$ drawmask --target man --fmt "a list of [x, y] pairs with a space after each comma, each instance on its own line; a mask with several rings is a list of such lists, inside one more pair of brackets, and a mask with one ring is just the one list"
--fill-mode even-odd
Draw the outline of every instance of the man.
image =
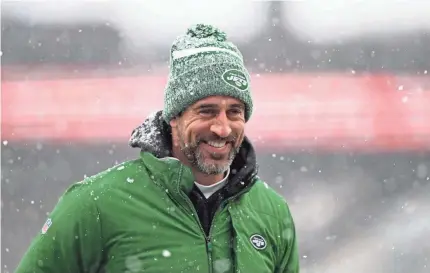
[[243, 64], [243, 58], [236, 46], [226, 40], [226, 34], [209, 25], [200, 24], [190, 28], [185, 35], [176, 39], [171, 50], [171, 69], [165, 93], [164, 109], [148, 118], [142, 125], [133, 131], [130, 145], [141, 149], [140, 159], [128, 161], [71, 186], [61, 198], [41, 232], [35, 239], [19, 265], [16, 273], [86, 273], [105, 272], [110, 273], [137, 272], [160, 273], [198, 272], [291, 273], [299, 272], [297, 242], [293, 220], [284, 199], [257, 177], [257, 168], [255, 152], [250, 142], [245, 136], [245, 125], [251, 116], [253, 108], [248, 73]]

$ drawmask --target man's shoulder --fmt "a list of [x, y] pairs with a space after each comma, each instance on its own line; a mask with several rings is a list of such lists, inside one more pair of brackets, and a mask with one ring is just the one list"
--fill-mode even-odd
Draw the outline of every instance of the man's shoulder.
[[255, 183], [252, 188], [251, 192], [256, 195], [257, 195], [261, 198], [267, 202], [273, 202], [277, 204], [285, 204], [286, 202], [283, 196], [281, 195], [273, 188], [266, 182], [259, 177], [254, 178], [256, 179]]
[[271, 215], [275, 217], [284, 219], [286, 215], [290, 215], [290, 210], [286, 199], [274, 189], [270, 185], [264, 181], [257, 177], [255, 183], [250, 191], [248, 195], [248, 199], [252, 207], [256, 209]]
[[81, 183], [94, 184], [99, 183], [103, 184], [104, 183], [111, 184], [125, 182], [120, 179], [125, 178], [132, 176], [134, 176], [138, 173], [144, 170], [141, 159], [135, 159], [133, 160], [125, 161], [121, 163], [100, 172], [83, 180]]
[[142, 164], [140, 159], [135, 159], [133, 160], [125, 161], [119, 164], [115, 165], [96, 174], [86, 177], [82, 180], [74, 183], [67, 189], [66, 193], [73, 192], [96, 192], [105, 191], [109, 189], [115, 189], [124, 185], [130, 184], [134, 182], [135, 177], [144, 178], [144, 168]]

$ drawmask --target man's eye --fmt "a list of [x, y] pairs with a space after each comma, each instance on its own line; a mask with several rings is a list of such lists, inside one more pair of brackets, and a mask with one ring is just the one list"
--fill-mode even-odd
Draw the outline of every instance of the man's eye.
[[243, 112], [242, 111], [241, 109], [233, 109], [229, 110], [229, 113], [233, 115], [239, 115]]
[[211, 115], [215, 114], [215, 110], [211, 109], [203, 109], [198, 113], [205, 115]]

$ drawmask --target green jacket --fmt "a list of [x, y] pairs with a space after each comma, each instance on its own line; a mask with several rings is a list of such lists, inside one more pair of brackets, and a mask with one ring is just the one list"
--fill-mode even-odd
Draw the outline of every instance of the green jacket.
[[[134, 142], [130, 143], [143, 149], [139, 159], [128, 161], [71, 186], [62, 197], [50, 215], [47, 223], [34, 240], [18, 266], [16, 273], [139, 273], [172, 273], [186, 272], [243, 273], [258, 272], [299, 273], [297, 242], [293, 220], [285, 200], [256, 176], [255, 152], [247, 139], [234, 162], [227, 186], [206, 200], [193, 197], [196, 193], [193, 176], [190, 169], [171, 157], [164, 156], [168, 135], [163, 124], [156, 130], [147, 121], [138, 131], [134, 131]], [[211, 205], [213, 209], [202, 209], [202, 203]], [[148, 138], [148, 133], [157, 134]]]

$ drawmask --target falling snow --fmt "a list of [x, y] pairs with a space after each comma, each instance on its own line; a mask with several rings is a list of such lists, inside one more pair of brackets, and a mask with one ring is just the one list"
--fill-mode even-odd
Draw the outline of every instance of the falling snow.
[[[416, 1], [417, 8], [392, 4], [358, 3], [354, 7], [325, 3], [322, 13], [312, 1], [293, 8], [287, 1], [260, 1], [256, 9], [243, 2], [230, 1], [234, 16], [226, 16], [214, 5], [209, 7], [213, 12], [205, 16], [204, 8], [199, 9], [199, 17], [214, 18], [215, 12], [233, 38], [238, 41], [255, 82], [255, 121], [246, 124], [246, 131], [256, 147], [259, 172], [265, 188], [272, 188], [284, 196], [294, 216], [299, 240], [301, 272], [323, 272], [330, 267], [332, 273], [349, 272], [404, 272], [425, 273], [429, 272], [429, 240], [424, 240], [430, 228], [429, 218], [430, 174], [428, 103], [429, 39], [424, 26], [418, 25], [427, 20], [430, 5], [425, 1]], [[6, 124], [2, 128], [2, 234], [3, 252], [2, 273], [13, 272], [23, 252], [64, 191], [77, 180], [80, 187], [88, 187], [94, 174], [112, 166], [119, 183], [129, 190], [141, 183], [133, 183], [141, 176], [127, 172], [130, 165], [117, 165], [130, 158], [138, 158], [140, 150], [162, 157], [170, 156], [170, 146], [160, 137], [167, 134], [160, 110], [169, 66], [171, 37], [183, 34], [184, 18], [191, 21], [197, 19], [181, 10], [154, 6], [129, 2], [113, 6], [117, 12], [107, 21], [103, 10], [74, 11], [44, 12], [42, 5], [36, 9], [17, 8], [17, 13], [2, 17], [5, 26], [2, 30], [2, 98], [11, 98], [12, 107], [4, 107]], [[172, 245], [162, 245], [149, 260], [160, 264], [174, 261], [190, 268], [187, 272], [202, 271], [202, 266], [193, 260], [182, 260]], [[146, 262], [139, 250], [131, 250], [125, 258], [124, 273], [144, 272]], [[175, 41], [178, 48], [202, 46], [222, 36], [190, 41], [182, 36]], [[213, 259], [214, 273], [231, 272], [234, 268], [231, 259]], [[159, 211], [172, 217], [180, 217], [181, 209], [169, 203]], [[105, 132], [104, 140], [75, 141], [80, 134], [91, 135]], [[190, 77], [184, 80], [191, 96], [196, 94], [193, 88], [201, 82]], [[105, 194], [91, 189], [83, 195], [90, 200], [99, 200]], [[148, 222], [153, 235], [161, 230], [162, 223]], [[291, 230], [285, 229], [276, 240], [292, 239]], [[129, 145], [138, 149], [125, 148], [124, 141], [131, 132], [129, 126], [138, 126], [131, 134]], [[122, 202], [136, 202], [134, 192], [126, 194]], [[40, 258], [35, 265], [45, 268], [46, 258]], [[74, 94], [67, 101], [64, 96], [68, 91]], [[70, 241], [83, 239], [72, 234]], [[98, 14], [92, 21], [86, 14]], [[208, 56], [205, 60], [209, 64], [214, 59]], [[104, 94], [93, 99], [90, 94]], [[233, 176], [241, 170], [232, 169]], [[54, 10], [62, 5], [52, 5]]]
[[41, 143], [37, 143], [36, 148], [37, 150], [41, 151], [43, 148], [43, 144]]
[[139, 258], [138, 256], [130, 256], [125, 260], [125, 264], [127, 271], [128, 272], [132, 273], [133, 272], [141, 272], [141, 271], [143, 267], [143, 263]]
[[231, 261], [228, 259], [219, 259], [214, 261], [214, 271], [217, 273], [225, 273], [230, 271], [232, 264], [231, 266]]

